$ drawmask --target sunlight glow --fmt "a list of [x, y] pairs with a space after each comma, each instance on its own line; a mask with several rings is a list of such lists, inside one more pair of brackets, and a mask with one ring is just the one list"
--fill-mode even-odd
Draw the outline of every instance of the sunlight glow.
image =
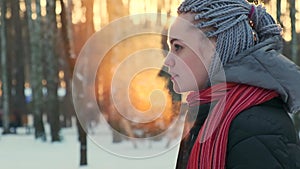
[[37, 19], [36, 6], [35, 2], [32, 1], [31, 4], [31, 12], [32, 12], [31, 16], [32, 20], [36, 20]]
[[40, 4], [42, 7], [46, 7], [47, 3], [47, 1], [45, 0], [40, 0]]
[[[290, 10], [290, 6], [288, 2], [289, 1], [283, 0], [281, 2], [281, 14], [280, 19], [283, 25], [283, 35], [282, 35], [285, 41], [291, 41], [292, 37], [291, 32], [291, 27]], [[274, 18], [276, 18], [277, 12], [276, 5], [276, 1], [269, 1], [269, 4], [266, 4], [265, 6], [267, 10], [273, 17]], [[299, 11], [300, 4], [300, 0], [297, 0], [295, 1], [296, 5], [296, 25], [295, 23], [296, 28], [296, 32], [299, 33], [300, 31], [300, 15]]]
[[61, 81], [60, 83], [60, 87], [65, 88], [66, 88], [66, 82], [65, 81]]
[[94, 17], [93, 15], [94, 27], [95, 31], [99, 31], [102, 27], [108, 24], [108, 16], [107, 11], [106, 0], [94, 0], [93, 11]]
[[62, 79], [64, 78], [64, 71], [62, 70], [60, 70], [58, 74], [59, 78]]
[[37, 14], [36, 13], [32, 13], [32, 14], [31, 16], [32, 20], [36, 20], [37, 18]]
[[62, 26], [61, 18], [60, 15], [56, 15], [57, 27], [57, 28], [61, 28]]
[[30, 88], [30, 83], [29, 82], [25, 82], [24, 87], [26, 88]]
[[20, 5], [20, 10], [23, 12], [27, 11], [26, 10], [26, 5], [24, 0], [20, 0], [19, 7]]
[[41, 16], [43, 17], [47, 15], [47, 9], [46, 8], [47, 4], [46, 0], [42, 0], [40, 1], [41, 9]]
[[10, 19], [12, 16], [11, 8], [7, 8], [6, 16], [5, 14], [6, 19]]
[[[284, 29], [283, 30], [283, 36], [282, 34], [283, 38], [287, 41], [290, 41], [292, 39], [291, 34], [291, 26], [289, 14], [289, 5], [286, 0], [285, 2], [284, 0], [282, 1], [281, 2], [281, 20], [283, 24]], [[276, 5], [276, 1], [274, 2], [270, 1], [275, 5]], [[275, 17], [274, 15], [273, 17]]]
[[101, 17], [97, 16], [100, 15], [100, 10], [101, 4], [100, 0], [94, 0], [93, 11], [93, 15], [94, 27], [95, 31], [99, 31], [101, 28]]
[[84, 14], [84, 8], [83, 10], [81, 0], [72, 0], [73, 4], [72, 15], [72, 23], [74, 24], [78, 24], [76, 23], [82, 22], [83, 19], [81, 19], [85, 17]]
[[43, 78], [42, 83], [44, 86], [47, 85], [47, 81], [44, 79]]
[[296, 5], [295, 3], [296, 8], [298, 7], [298, 9], [296, 9], [296, 23], [295, 27], [296, 25], [296, 32], [299, 33], [300, 33], [300, 7], [299, 9], [300, 5], [300, 0], [295, 1]]
[[[132, 15], [144, 13], [157, 13], [158, 9], [158, 7], [161, 7], [161, 13], [165, 14], [169, 13], [170, 15], [175, 16], [177, 15], [177, 9], [178, 5], [183, 1], [181, 0], [163, 0], [165, 1], [159, 0], [122, 0], [124, 6], [130, 8], [128, 9], [129, 15]], [[94, 14], [93, 20], [94, 22], [94, 27], [96, 31], [100, 30], [103, 26], [107, 25], [109, 17], [108, 17], [106, 0], [94, 0], [93, 12]], [[139, 20], [135, 17], [134, 23], [137, 24], [145, 22], [146, 21]], [[164, 15], [161, 17], [162, 23], [166, 23], [167, 19], [168, 18]], [[76, 5], [77, 7], [79, 2], [75, 2], [78, 0], [73, 0], [74, 4], [74, 9]], [[76, 17], [76, 19], [80, 17], [78, 13]], [[155, 20], [157, 18], [151, 18], [151, 20]]]
[[[136, 108], [141, 111], [144, 112], [150, 109], [152, 104], [152, 109], [156, 109], [165, 105], [161, 103], [164, 103], [165, 98], [163, 96], [162, 98], [160, 94], [154, 94], [156, 93], [152, 90], [159, 90], [160, 92], [164, 92], [167, 96], [168, 92], [169, 91], [165, 88], [166, 84], [166, 81], [162, 78], [157, 77], [158, 71], [159, 70], [150, 70], [152, 69], [142, 72], [136, 76], [135, 76], [130, 85], [130, 96], [133, 103]], [[150, 97], [151, 95], [151, 99], [147, 99]]]
[[64, 3], [67, 8], [68, 6], [68, 0], [63, 0], [63, 4]]
[[62, 9], [60, 1], [56, 0], [56, 11], [55, 9], [56, 15], [57, 15], [61, 14], [62, 10]]
[[284, 0], [282, 0], [281, 3], [281, 13], [286, 13], [287, 11], [287, 2]]

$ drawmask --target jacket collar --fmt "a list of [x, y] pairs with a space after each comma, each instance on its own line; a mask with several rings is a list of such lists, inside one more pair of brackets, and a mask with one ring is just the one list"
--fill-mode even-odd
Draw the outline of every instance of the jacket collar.
[[295, 113], [300, 110], [300, 71], [299, 67], [284, 56], [279, 53], [282, 45], [280, 37], [275, 36], [264, 41], [250, 48], [239, 54], [233, 59], [225, 65], [224, 64], [223, 69], [211, 77], [210, 78], [211, 84], [214, 84], [222, 82], [233, 82], [251, 85], [268, 89], [274, 90], [281, 96], [282, 100], [286, 103], [288, 111], [292, 113]]

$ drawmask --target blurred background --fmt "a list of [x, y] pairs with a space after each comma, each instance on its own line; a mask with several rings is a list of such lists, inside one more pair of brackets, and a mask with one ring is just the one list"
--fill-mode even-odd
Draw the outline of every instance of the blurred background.
[[[177, 7], [182, 0], [0, 0], [0, 54], [1, 58], [0, 73], [0, 125], [1, 129], [0, 146], [5, 143], [5, 139], [9, 140], [17, 135], [18, 142], [8, 145], [13, 146], [6, 150], [15, 150], [14, 144], [22, 143], [22, 139], [32, 138], [44, 142], [67, 144], [68, 131], [75, 131], [72, 139], [80, 144], [72, 147], [78, 154], [78, 164], [87, 166], [88, 142], [86, 133], [97, 133], [97, 127], [101, 126], [101, 117], [107, 121], [112, 128], [107, 131], [112, 143], [129, 142], [128, 138], [151, 137], [168, 129], [175, 119], [184, 115], [185, 106], [181, 105], [181, 96], [172, 91], [172, 85], [166, 72], [162, 65], [166, 52], [141, 54], [147, 56], [147, 60], [139, 59], [138, 54], [135, 61], [123, 67], [122, 73], [131, 74], [131, 68], [146, 62], [151, 62], [161, 65], [161, 70], [153, 69], [140, 72], [133, 79], [130, 85], [129, 94], [132, 105], [139, 110], [151, 114], [162, 106], [166, 106], [160, 117], [151, 122], [140, 124], [132, 122], [122, 117], [112, 103], [111, 96], [118, 92], [118, 97], [122, 98], [123, 94], [111, 89], [112, 78], [118, 66], [129, 56], [138, 51], [150, 48], [161, 49], [167, 51], [166, 36], [148, 34], [129, 38], [112, 47], [99, 65], [95, 84], [85, 89], [86, 93], [95, 94], [101, 114], [87, 104], [85, 110], [90, 109], [91, 111], [85, 112], [87, 119], [82, 125], [77, 125], [78, 121], [72, 101], [72, 81], [74, 67], [84, 45], [95, 32], [99, 31], [113, 21], [125, 16], [146, 13], [156, 13], [155, 19], [133, 20], [134, 24], [149, 27], [160, 27], [162, 33], [166, 33], [172, 16], [176, 16]], [[250, 1], [264, 6], [283, 28], [284, 47], [283, 54], [299, 65], [300, 61], [299, 53], [300, 45], [300, 0]], [[163, 140], [164, 147], [168, 147], [174, 137], [180, 137], [179, 129], [174, 129], [173, 135], [153, 140], [158, 142]], [[157, 103], [161, 102], [159, 95], [152, 95], [154, 90], [159, 90], [166, 95], [165, 105], [150, 103], [148, 96], [153, 96]], [[112, 39], [121, 37], [123, 33], [122, 28], [109, 34]], [[300, 123], [299, 113], [293, 116], [296, 128], [299, 133]], [[139, 147], [138, 143], [134, 143], [133, 149]], [[124, 82], [120, 76], [119, 83]], [[127, 105], [123, 105], [125, 110]], [[13, 154], [10, 158], [14, 158]]]

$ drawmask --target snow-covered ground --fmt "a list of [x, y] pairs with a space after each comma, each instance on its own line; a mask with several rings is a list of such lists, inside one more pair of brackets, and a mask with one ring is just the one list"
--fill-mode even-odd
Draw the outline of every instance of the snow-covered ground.
[[[178, 148], [178, 144], [173, 143], [173, 148], [165, 149], [166, 139], [159, 141], [152, 142], [146, 141], [142, 142], [138, 142], [138, 148], [134, 149], [132, 142], [126, 141], [116, 144], [112, 144], [111, 132], [105, 124], [101, 123], [95, 131], [95, 134], [88, 139], [88, 165], [85, 167], [79, 167], [79, 143], [77, 140], [77, 133], [75, 127], [66, 129], [62, 129], [61, 133], [64, 138], [61, 143], [50, 143], [49, 128], [50, 127], [46, 126], [48, 138], [48, 142], [43, 142], [39, 140], [35, 140], [32, 134], [26, 136], [24, 128], [18, 128], [18, 135], [0, 135], [0, 168], [3, 169], [84, 169], [163, 169], [174, 169]], [[118, 154], [138, 157], [141, 159], [125, 158], [114, 154]], [[114, 152], [112, 154], [104, 150], [103, 147], [107, 150]], [[146, 156], [151, 156], [153, 157], [143, 158]], [[102, 148], [99, 145], [100, 144]]]

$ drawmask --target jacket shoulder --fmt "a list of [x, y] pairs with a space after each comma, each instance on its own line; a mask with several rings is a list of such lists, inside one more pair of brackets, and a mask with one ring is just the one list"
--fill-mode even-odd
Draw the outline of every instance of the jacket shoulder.
[[231, 124], [228, 137], [227, 154], [227, 168], [240, 168], [236, 166], [242, 167], [243, 169], [248, 168], [300, 168], [300, 161], [295, 158], [300, 155], [300, 148], [297, 136], [291, 119], [287, 112], [286, 112], [280, 99], [276, 98], [262, 104], [250, 108], [242, 112], [235, 118]]
[[293, 142], [297, 142], [298, 140], [296, 135], [294, 126], [292, 120], [284, 108], [283, 103], [280, 99], [276, 98], [262, 104], [247, 109], [242, 112], [232, 121], [229, 132], [229, 136], [231, 141], [231, 144], [238, 143], [238, 141], [245, 139], [252, 136], [261, 135], [282, 135], [286, 136], [289, 141]]

